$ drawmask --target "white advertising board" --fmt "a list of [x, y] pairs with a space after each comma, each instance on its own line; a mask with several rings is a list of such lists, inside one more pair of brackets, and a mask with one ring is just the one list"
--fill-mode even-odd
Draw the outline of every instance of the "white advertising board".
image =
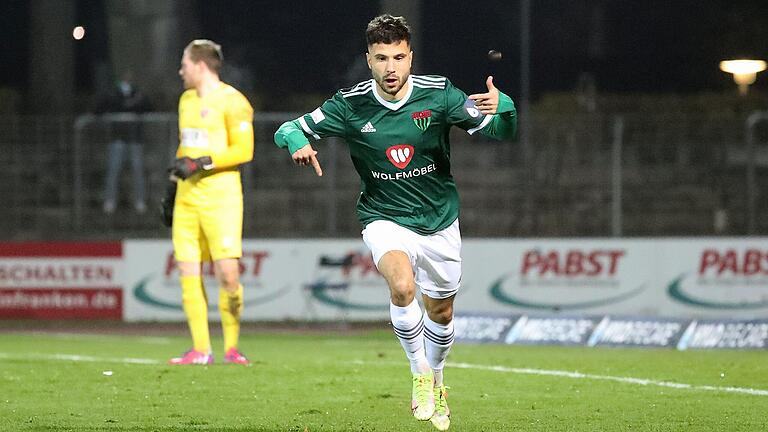
[[[705, 239], [551, 239], [495, 240], [465, 239], [462, 250], [463, 264], [462, 286], [456, 301], [456, 311], [507, 314], [613, 315], [703, 319], [708, 318], [756, 319], [768, 317], [768, 238]], [[370, 254], [361, 240], [245, 240], [241, 266], [245, 297], [244, 320], [388, 320], [388, 289], [372, 263]], [[124, 243], [125, 275], [125, 320], [184, 320], [179, 284], [170, 241], [129, 240]], [[218, 289], [209, 267], [205, 268], [211, 319], [218, 319], [217, 307]]]
[[[241, 279], [245, 292], [243, 320], [342, 320], [382, 320], [388, 316], [388, 291], [385, 283], [377, 271], [365, 246], [362, 241], [346, 240], [246, 240], [243, 244], [243, 256], [241, 260]], [[126, 320], [184, 320], [181, 304], [181, 293], [170, 241], [125, 241], [126, 267]], [[218, 320], [218, 288], [210, 266], [206, 265], [204, 282], [209, 300], [209, 316], [214, 320]]]

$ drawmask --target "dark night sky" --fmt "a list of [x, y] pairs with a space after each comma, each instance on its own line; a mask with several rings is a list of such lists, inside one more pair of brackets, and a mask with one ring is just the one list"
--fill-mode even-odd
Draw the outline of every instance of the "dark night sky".
[[29, 44], [29, 35], [27, 30], [29, 26], [29, 19], [27, 15], [27, 7], [22, 1], [0, 2], [0, 26], [4, 35], [3, 42], [0, 46], [0, 57], [2, 61], [2, 67], [0, 67], [0, 86], [20, 86], [26, 83], [25, 76], [28, 70], [27, 63], [29, 56], [26, 51]]
[[[716, 67], [720, 59], [747, 55], [768, 59], [768, 0], [657, 1], [625, 0], [532, 0], [531, 80], [534, 97], [546, 92], [574, 89], [582, 72], [591, 72], [599, 90], [614, 92], [670, 92], [681, 93], [729, 89], [734, 83]], [[363, 31], [368, 20], [378, 13], [378, 1], [345, 0], [304, 2], [237, 0], [218, 2], [198, 0], [188, 3], [198, 9], [203, 35], [223, 44], [227, 60], [252, 72], [254, 90], [273, 96], [276, 91], [326, 93], [366, 77], [367, 70], [356, 71], [351, 66], [356, 61], [361, 62], [364, 46]], [[513, 94], [519, 91], [519, 6], [517, 1], [424, 0], [421, 28], [417, 36], [423, 43], [422, 52], [415, 52], [422, 66], [414, 72], [444, 74], [468, 92], [479, 89], [488, 73], [494, 73], [498, 86]], [[0, 1], [0, 25], [9, 36], [0, 47], [4, 67], [0, 68], [0, 86], [26, 87], [28, 79], [29, 7], [24, 0]], [[90, 26], [103, 26], [103, 0], [78, 0], [78, 18]], [[77, 51], [77, 68], [88, 69], [95, 58], [107, 58], [107, 44], [94, 43]], [[502, 50], [503, 61], [491, 64], [484, 55], [490, 49]], [[768, 89], [768, 73], [759, 76], [756, 86]], [[88, 89], [87, 79], [77, 87]]]

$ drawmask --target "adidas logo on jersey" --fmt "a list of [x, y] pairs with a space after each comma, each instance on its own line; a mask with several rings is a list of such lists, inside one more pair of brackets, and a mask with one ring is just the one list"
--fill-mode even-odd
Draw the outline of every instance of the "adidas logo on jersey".
[[363, 133], [371, 133], [376, 132], [376, 130], [374, 126], [373, 126], [371, 122], [367, 122], [361, 129], [360, 131]]

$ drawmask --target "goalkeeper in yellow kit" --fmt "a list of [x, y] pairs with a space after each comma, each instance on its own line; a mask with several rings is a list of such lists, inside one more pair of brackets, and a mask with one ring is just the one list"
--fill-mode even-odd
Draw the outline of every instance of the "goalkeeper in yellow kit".
[[180, 142], [173, 166], [170, 170], [172, 180], [176, 180], [176, 193], [166, 198], [164, 205], [164, 217], [167, 223], [172, 224], [172, 236], [175, 256], [180, 273], [183, 308], [187, 317], [194, 347], [180, 357], [170, 359], [170, 364], [212, 364], [213, 359], [208, 326], [208, 303], [201, 275], [201, 262], [212, 260], [217, 281], [220, 286], [218, 303], [223, 331], [226, 363], [249, 364], [248, 360], [238, 349], [240, 318], [243, 307], [243, 289], [239, 279], [239, 259], [242, 254], [243, 197], [239, 166], [253, 158], [253, 110], [247, 99], [236, 89], [220, 80], [219, 73], [223, 60], [220, 45], [208, 40], [193, 40], [184, 50], [179, 73], [186, 89], [179, 101], [179, 122]]

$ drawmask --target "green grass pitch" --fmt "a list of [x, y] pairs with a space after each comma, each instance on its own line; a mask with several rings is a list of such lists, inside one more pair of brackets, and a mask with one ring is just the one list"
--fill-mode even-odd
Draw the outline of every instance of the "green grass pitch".
[[[171, 367], [164, 362], [188, 347], [189, 339], [178, 332], [167, 336], [141, 336], [120, 334], [34, 333], [18, 330], [0, 333], [0, 431], [414, 431], [435, 431], [430, 422], [419, 422], [410, 416], [410, 376], [403, 352], [393, 335], [385, 329], [344, 333], [253, 331], [243, 334], [240, 347], [255, 363], [249, 367], [226, 365]], [[446, 370], [453, 431], [768, 431], [768, 353], [761, 351], [695, 351], [472, 345], [455, 345]], [[213, 339], [216, 356], [222, 359], [221, 339]]]

